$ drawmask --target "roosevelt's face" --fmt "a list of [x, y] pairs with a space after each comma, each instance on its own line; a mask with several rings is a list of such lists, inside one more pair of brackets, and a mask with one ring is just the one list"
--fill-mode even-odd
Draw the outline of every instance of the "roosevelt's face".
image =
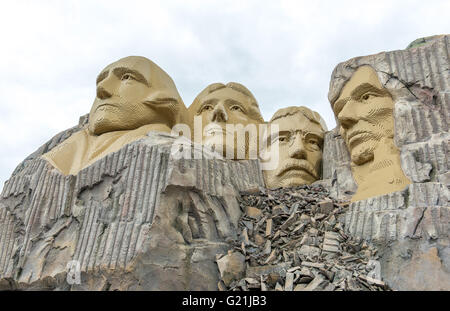
[[89, 121], [89, 129], [92, 134], [99, 135], [107, 132], [121, 130], [130, 130], [135, 129], [143, 125], [158, 121], [155, 112], [145, 102], [152, 90], [150, 83], [151, 65], [142, 58], [129, 57], [120, 60], [108, 66], [98, 75], [97, 82], [96, 98], [90, 112]]
[[341, 134], [349, 150], [352, 162], [357, 165], [361, 165], [374, 159], [374, 152], [382, 138], [393, 138], [393, 130], [394, 126], [393, 113], [394, 104], [390, 95], [380, 82], [375, 71], [370, 66], [362, 66], [356, 70], [351, 79], [347, 82], [342, 90], [341, 94], [333, 106], [334, 112], [339, 122]]
[[[312, 122], [300, 112], [274, 120], [271, 124], [277, 124], [279, 128], [279, 134], [269, 138], [269, 143], [274, 144], [277, 140], [279, 144], [279, 159], [277, 168], [273, 170], [269, 170], [263, 171], [267, 188], [289, 187], [306, 184], [310, 184], [319, 179], [320, 166], [322, 157], [322, 145], [324, 132], [319, 124]], [[268, 151], [270, 154], [276, 152], [276, 148], [269, 146]], [[277, 155], [271, 154], [272, 157]]]
[[[247, 134], [247, 139], [238, 142], [236, 133], [227, 132], [226, 128], [226, 124], [241, 125], [244, 127], [249, 126], [254, 126], [254, 130], [258, 130], [257, 126], [260, 122], [249, 117], [249, 111], [251, 103], [249, 97], [241, 93], [230, 88], [224, 88], [215, 91], [204, 97], [196, 108], [196, 115], [202, 117], [202, 133], [203, 143], [207, 145], [219, 144], [221, 141], [223, 146], [223, 154], [225, 155], [227, 140], [234, 135], [234, 145], [231, 147], [237, 156], [237, 150], [241, 150], [241, 154], [245, 154], [249, 139], [254, 140], [252, 143], [257, 143], [257, 134], [253, 135]], [[246, 135], [243, 130], [239, 132], [242, 137]]]

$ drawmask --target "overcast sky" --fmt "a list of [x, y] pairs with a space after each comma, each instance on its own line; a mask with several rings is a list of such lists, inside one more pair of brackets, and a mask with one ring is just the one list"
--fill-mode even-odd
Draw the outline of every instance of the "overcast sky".
[[398, 1], [394, 0], [360, 1], [246, 1], [109, 1], [2, 1], [0, 13], [1, 44], [0, 52], [0, 188], [21, 161], [57, 133], [77, 124], [79, 116], [88, 113], [95, 96], [95, 77], [106, 65], [122, 57], [133, 55], [141, 55], [153, 60], [173, 78], [186, 105], [189, 106], [197, 94], [210, 83], [236, 81], [248, 86], [257, 99], [264, 117], [267, 121], [281, 107], [304, 105], [320, 113], [331, 130], [336, 124], [327, 99], [329, 80], [333, 68], [340, 62], [356, 56], [367, 55], [389, 50], [403, 49], [416, 38], [450, 32], [450, 1]]

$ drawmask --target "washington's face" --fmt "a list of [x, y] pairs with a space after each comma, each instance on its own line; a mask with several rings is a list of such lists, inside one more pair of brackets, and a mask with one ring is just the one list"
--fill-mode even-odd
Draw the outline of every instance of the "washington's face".
[[[274, 137], [269, 138], [270, 145], [278, 141], [279, 145], [279, 159], [277, 168], [273, 170], [269, 170], [263, 171], [267, 188], [289, 187], [306, 184], [310, 184], [319, 179], [320, 166], [322, 157], [322, 153], [323, 131], [320, 125], [312, 122], [300, 112], [298, 113], [277, 119], [271, 123], [279, 125], [279, 134]], [[276, 152], [276, 148], [269, 147], [267, 152], [272, 153]], [[277, 155], [271, 154], [272, 157]]]
[[97, 88], [95, 100], [90, 112], [89, 121], [89, 129], [91, 133], [98, 135], [111, 131], [135, 129], [143, 125], [151, 123], [157, 117], [152, 109], [144, 103], [151, 91], [151, 87], [149, 83], [151, 68], [149, 64], [142, 59], [130, 57], [118, 61], [105, 68], [99, 75], [97, 79]]
[[357, 165], [361, 165], [374, 159], [374, 151], [382, 138], [393, 138], [393, 130], [394, 126], [393, 113], [394, 103], [389, 93], [382, 86], [375, 71], [370, 66], [364, 66], [357, 69], [351, 78], [345, 85], [339, 97], [332, 108], [339, 121], [341, 134], [346, 143], [350, 153], [352, 162]]
[[[233, 148], [236, 154], [236, 149], [245, 149], [248, 142], [244, 144], [237, 142], [237, 133], [226, 132], [226, 124], [241, 125], [244, 127], [254, 125], [256, 131], [258, 122], [248, 116], [248, 111], [251, 105], [249, 97], [241, 93], [230, 88], [224, 88], [213, 92], [202, 98], [199, 105], [196, 109], [196, 115], [202, 117], [202, 131], [203, 143], [207, 145], [217, 144], [222, 141], [223, 147], [223, 153], [225, 154], [227, 138], [234, 136], [234, 144]], [[249, 139], [254, 139], [256, 143], [258, 137], [254, 135], [256, 137], [249, 137]]]

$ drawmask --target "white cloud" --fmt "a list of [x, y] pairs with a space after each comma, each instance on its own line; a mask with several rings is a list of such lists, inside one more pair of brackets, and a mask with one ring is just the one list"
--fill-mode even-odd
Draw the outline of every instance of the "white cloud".
[[402, 49], [416, 38], [450, 32], [450, 23], [444, 12], [450, 12], [450, 3], [446, 1], [374, 1], [196, 1], [9, 1], [3, 4], [0, 19], [2, 46], [0, 50], [0, 90], [2, 97], [0, 104], [0, 184], [4, 182], [17, 164], [55, 134], [76, 124], [79, 117], [89, 111], [95, 93], [94, 80], [99, 71], [109, 63], [127, 55], [143, 55], [153, 60], [172, 76], [187, 106], [208, 83], [235, 81], [245, 84], [258, 99], [263, 114], [266, 120], [279, 108], [292, 105], [304, 105], [318, 111], [332, 129], [336, 124], [327, 100], [329, 79], [334, 66], [340, 62], [356, 56], [377, 53], [385, 50]]

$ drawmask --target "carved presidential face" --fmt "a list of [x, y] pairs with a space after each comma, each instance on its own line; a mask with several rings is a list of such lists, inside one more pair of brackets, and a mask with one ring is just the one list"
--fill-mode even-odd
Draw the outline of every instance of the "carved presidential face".
[[[284, 116], [274, 120], [270, 124], [277, 124], [279, 128], [279, 133], [269, 137], [269, 143], [268, 152], [272, 153], [276, 152], [276, 148], [270, 147], [277, 141], [279, 145], [278, 165], [276, 169], [263, 171], [267, 188], [289, 187], [306, 184], [310, 184], [319, 179], [321, 159], [322, 159], [322, 148], [324, 132], [320, 124], [313, 122], [305, 116], [302, 112], [298, 111], [293, 114]], [[277, 156], [273, 154], [270, 156]]]
[[334, 103], [333, 108], [335, 114], [339, 122], [341, 134], [349, 150], [352, 162], [357, 165], [361, 165], [374, 159], [374, 152], [380, 142], [384, 138], [393, 138], [393, 131], [394, 127], [393, 112], [394, 103], [389, 93], [381, 84], [375, 71], [369, 66], [362, 66], [355, 71], [351, 78], [344, 86], [339, 97]]
[[[258, 139], [257, 133], [258, 125], [263, 121], [256, 103], [253, 98], [238, 90], [224, 86], [209, 92], [207, 87], [196, 99], [193, 104], [189, 109], [192, 117], [201, 117], [202, 127], [202, 136], [203, 144], [213, 146], [222, 145], [223, 156], [225, 156], [228, 142], [233, 141], [231, 148], [234, 152], [234, 159], [241, 158], [248, 156], [249, 140], [251, 141], [252, 148], [256, 148]], [[234, 125], [235, 132], [227, 129], [227, 125]], [[246, 129], [253, 129], [253, 131], [246, 131]], [[237, 139], [240, 134], [242, 139]]]
[[132, 130], [147, 124], [165, 124], [169, 130], [177, 120], [180, 109], [185, 108], [170, 77], [154, 63], [143, 57], [130, 56], [122, 59], [108, 66], [98, 75], [96, 97], [89, 116], [89, 131], [95, 135], [100, 135], [106, 132], [122, 130]]

